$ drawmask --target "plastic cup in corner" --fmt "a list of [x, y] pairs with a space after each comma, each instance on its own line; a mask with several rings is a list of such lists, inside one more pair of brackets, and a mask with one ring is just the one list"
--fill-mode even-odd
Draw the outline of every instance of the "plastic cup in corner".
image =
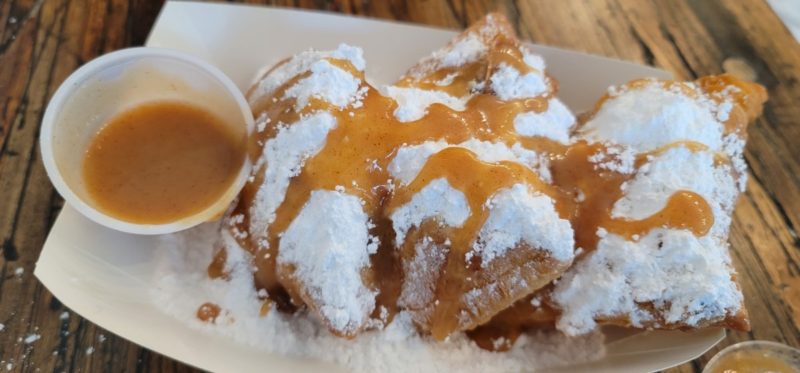
[[201, 223], [218, 219], [235, 198], [247, 179], [252, 164], [248, 157], [244, 157], [236, 178], [216, 200], [197, 213], [162, 224], [140, 224], [122, 220], [103, 212], [89, 196], [82, 174], [82, 163], [90, 142], [101, 128], [113, 116], [143, 103], [159, 100], [178, 100], [204, 108], [221, 118], [235, 135], [250, 136], [254, 128], [252, 112], [242, 92], [221, 70], [194, 56], [168, 49], [145, 47], [139, 47], [116, 51], [99, 57], [82, 66], [68, 77], [57, 90], [48, 104], [42, 123], [40, 135], [40, 147], [45, 169], [55, 188], [68, 204], [93, 221], [109, 228], [128, 233], [148, 235], [172, 233], [193, 227]]

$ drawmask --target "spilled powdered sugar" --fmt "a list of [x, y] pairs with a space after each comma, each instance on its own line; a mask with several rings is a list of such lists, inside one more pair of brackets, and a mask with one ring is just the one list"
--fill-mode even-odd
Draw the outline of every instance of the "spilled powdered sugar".
[[[474, 372], [510, 372], [527, 371], [597, 359], [604, 355], [603, 336], [599, 332], [571, 339], [557, 332], [538, 332], [521, 336], [509, 352], [497, 353], [482, 350], [461, 333], [453, 334], [448, 341], [438, 342], [417, 334], [408, 313], [401, 311], [385, 329], [363, 332], [352, 340], [342, 339], [331, 334], [304, 310], [290, 316], [274, 310], [263, 316], [259, 315], [261, 304], [253, 284], [250, 259], [243, 249], [229, 251], [227, 268], [232, 269], [229, 281], [208, 278], [206, 268], [212, 255], [211, 248], [218, 237], [218, 227], [214, 224], [206, 224], [179, 234], [167, 235], [159, 238], [160, 267], [156, 274], [158, 285], [152, 289], [154, 300], [165, 312], [197, 329], [223, 336], [265, 352], [265, 362], [273, 354], [299, 358], [312, 358], [343, 365], [347, 371], [422, 372], [453, 371]], [[199, 306], [207, 301], [217, 304], [223, 311], [215, 324], [204, 323], [192, 317]]]
[[357, 197], [334, 191], [322, 191], [318, 190], [311, 193], [308, 201], [284, 233], [280, 241], [277, 262], [279, 266], [291, 266], [294, 270], [291, 275], [302, 284], [305, 295], [314, 300], [307, 303], [321, 304], [320, 313], [333, 329], [347, 333], [355, 332], [366, 322], [375, 305], [375, 292], [364, 285], [361, 276], [361, 271], [370, 265], [369, 256], [377, 251], [378, 242], [368, 234], [369, 219]]
[[555, 259], [562, 262], [568, 262], [572, 260], [574, 253], [573, 229], [569, 221], [560, 218], [550, 197], [536, 192], [531, 192], [528, 186], [524, 184], [516, 184], [512, 187], [497, 192], [487, 204], [490, 214], [479, 233], [478, 239], [473, 248], [474, 253], [482, 258], [482, 265], [487, 266], [493, 259], [504, 256], [506, 251], [514, 248], [521, 243], [525, 243], [534, 248], [548, 252]]

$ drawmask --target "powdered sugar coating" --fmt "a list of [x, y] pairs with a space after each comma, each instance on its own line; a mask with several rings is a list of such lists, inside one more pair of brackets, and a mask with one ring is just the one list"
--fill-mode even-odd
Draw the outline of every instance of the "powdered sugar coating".
[[457, 67], [477, 60], [485, 54], [487, 50], [487, 46], [483, 42], [479, 36], [475, 34], [470, 34], [462, 39], [457, 41], [449, 49], [441, 51], [439, 54], [434, 54], [434, 58], [439, 61], [438, 68], [453, 67]]
[[539, 55], [533, 52], [530, 47], [524, 44], [520, 46], [523, 56], [523, 62], [528, 66], [539, 71], [545, 71], [546, 65], [545, 60]]
[[336, 126], [336, 119], [330, 114], [326, 112], [320, 112], [315, 114], [308, 116], [289, 126], [280, 128], [274, 138], [270, 139], [264, 144], [263, 151], [254, 168], [254, 173], [263, 172], [263, 180], [256, 194], [255, 200], [250, 210], [250, 234], [257, 237], [266, 234], [266, 229], [275, 220], [275, 212], [284, 199], [291, 177], [298, 175], [306, 159], [316, 154], [324, 147], [328, 132]]
[[733, 133], [726, 136], [723, 140], [723, 152], [728, 155], [729, 159], [734, 170], [738, 176], [736, 183], [739, 191], [744, 193], [747, 182], [747, 164], [744, 157], [745, 140], [735, 133]]
[[489, 27], [484, 29], [484, 34], [478, 33], [470, 33], [459, 39], [454, 41], [454, 43], [444, 48], [438, 50], [420, 61], [417, 66], [409, 71], [409, 75], [416, 79], [420, 79], [428, 73], [445, 68], [459, 67], [478, 60], [484, 57], [488, 51], [488, 47], [484, 41], [489, 34], [496, 34], [496, 30]]
[[679, 89], [665, 89], [662, 84], [654, 81], [638, 88], [617, 92], [608, 99], [588, 122], [578, 130], [578, 136], [593, 142], [607, 142], [631, 147], [636, 153], [649, 152], [678, 141], [695, 141], [709, 146], [711, 150], [717, 151], [722, 149], [723, 125], [718, 119], [718, 106], [700, 92], [698, 97], [691, 97]]
[[524, 112], [519, 114], [515, 117], [513, 122], [515, 130], [519, 135], [529, 137], [540, 136], [565, 144], [569, 144], [569, 138], [571, 130], [575, 123], [575, 118], [571, 111], [557, 98], [553, 98], [548, 101], [548, 109], [542, 113], [532, 112]]
[[300, 80], [285, 91], [284, 98], [296, 98], [295, 110], [300, 111], [306, 106], [311, 98], [316, 98], [327, 102], [339, 108], [344, 108], [350, 105], [358, 106], [360, 102], [359, 88], [362, 83], [361, 79], [354, 76], [338, 67], [323, 59], [315, 62], [311, 65], [309, 70], [310, 74], [306, 77]]
[[281, 239], [277, 259], [278, 266], [292, 266], [294, 270], [291, 276], [299, 280], [303, 287], [302, 291], [319, 306], [319, 313], [332, 329], [349, 334], [355, 332], [364, 325], [375, 306], [375, 298], [376, 292], [366, 287], [360, 273], [370, 264], [369, 256], [377, 251], [378, 244], [368, 233], [369, 219], [357, 197], [334, 191], [317, 190], [312, 192], [308, 201], [284, 233]]
[[622, 198], [616, 202], [612, 210], [613, 217], [635, 220], [645, 219], [663, 209], [671, 196], [678, 191], [689, 191], [697, 193], [711, 206], [714, 219], [714, 223], [711, 233], [719, 237], [725, 237], [730, 223], [730, 216], [738, 191], [730, 166], [723, 164], [717, 165], [713, 153], [706, 151], [693, 151], [683, 146], [677, 146], [653, 157], [639, 168], [635, 177], [624, 185]]
[[574, 234], [570, 221], [560, 218], [550, 197], [537, 192], [532, 192], [526, 184], [516, 184], [509, 188], [498, 191], [487, 203], [487, 207], [490, 211], [489, 216], [479, 232], [478, 239], [473, 247], [474, 254], [482, 257], [482, 265], [486, 266], [493, 260], [504, 255], [508, 251], [520, 244], [525, 244], [535, 249], [542, 250], [546, 252], [555, 259], [562, 262], [570, 262], [574, 255]]
[[535, 97], [549, 92], [549, 85], [544, 74], [540, 71], [535, 71], [524, 74], [522, 74], [515, 68], [502, 61], [490, 77], [490, 86], [492, 90], [500, 99], [505, 101], [524, 98]]
[[249, 102], [252, 106], [259, 100], [271, 94], [278, 88], [284, 85], [292, 78], [310, 70], [315, 63], [326, 58], [331, 58], [345, 60], [349, 62], [359, 71], [363, 71], [366, 65], [361, 48], [350, 46], [346, 44], [340, 44], [336, 50], [332, 51], [319, 51], [309, 50], [297, 54], [287, 61], [277, 66], [270, 72], [255, 84], [255, 87], [249, 96]]
[[427, 141], [420, 144], [400, 147], [388, 167], [389, 173], [403, 185], [410, 183], [422, 169], [430, 156], [448, 147], [458, 147], [470, 150], [482, 161], [493, 163], [504, 161], [511, 161], [521, 163], [538, 174], [540, 178], [548, 182], [551, 180], [548, 158], [533, 151], [526, 149], [517, 143], [510, 147], [504, 144], [471, 139], [458, 144], [450, 144], [443, 140], [435, 141]]
[[635, 170], [636, 155], [630, 147], [621, 146], [610, 144], [606, 144], [600, 151], [589, 156], [588, 160], [595, 164], [595, 169], [608, 170], [624, 174], [632, 174]]
[[445, 87], [451, 85], [456, 77], [460, 74], [456, 72], [455, 73], [451, 73], [447, 75], [443, 78], [439, 80], [434, 82], [434, 84], [441, 87]]
[[456, 111], [462, 111], [465, 109], [469, 96], [462, 98], [452, 96], [442, 91], [428, 90], [410, 87], [385, 86], [381, 90], [384, 96], [390, 97], [396, 101], [398, 105], [394, 112], [396, 119], [401, 122], [410, 122], [418, 120], [422, 118], [427, 114], [427, 110], [429, 106], [436, 103], [445, 105]]
[[664, 309], [662, 315], [666, 323], [684, 323], [690, 326], [698, 326], [704, 322], [720, 320], [738, 310], [742, 301], [741, 293], [731, 276], [732, 269], [726, 243], [711, 236], [697, 237], [688, 231], [658, 228], [651, 231], [638, 241], [628, 241], [614, 234], [607, 234], [599, 242], [596, 250], [590, 253], [565, 274], [555, 287], [553, 299], [562, 310], [562, 314], [557, 323], [557, 328], [570, 335], [586, 333], [596, 328], [596, 318], [611, 318], [621, 315], [629, 317], [632, 325], [641, 327], [646, 323], [656, 322], [656, 318], [639, 304], [652, 302], [657, 309]]
[[397, 246], [405, 242], [405, 235], [411, 227], [418, 226], [424, 221], [432, 218], [436, 219], [443, 225], [459, 228], [470, 215], [470, 208], [465, 196], [461, 191], [452, 188], [445, 178], [440, 178], [432, 181], [412, 197], [411, 201], [396, 209], [391, 215]]

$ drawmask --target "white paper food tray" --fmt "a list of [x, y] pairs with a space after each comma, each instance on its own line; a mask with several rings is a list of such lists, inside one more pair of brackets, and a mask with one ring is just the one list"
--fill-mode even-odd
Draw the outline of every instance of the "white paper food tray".
[[[234, 342], [225, 337], [201, 332], [161, 312], [148, 293], [155, 284], [155, 246], [153, 237], [131, 235], [109, 230], [85, 218], [69, 206], [65, 206], [48, 237], [36, 267], [35, 275], [57, 298], [76, 312], [107, 330], [152, 350], [203, 369], [222, 372], [261, 371], [331, 371], [337, 369], [329, 364], [268, 354]], [[244, 91], [259, 68], [308, 48], [332, 49], [342, 42], [363, 47], [367, 62], [367, 74], [374, 82], [391, 82], [421, 57], [442, 46], [454, 35], [454, 31], [330, 14], [261, 7], [185, 2], [168, 2], [164, 7], [147, 41], [148, 46], [172, 48], [201, 57], [221, 68]], [[647, 332], [608, 336], [606, 358], [591, 365], [564, 367], [569, 371], [597, 371], [638, 372], [659, 370], [685, 362], [701, 355], [724, 337], [724, 331], [718, 328], [692, 332]], [[644, 66], [545, 46], [533, 46], [547, 61], [548, 70], [560, 83], [560, 97], [576, 112], [590, 107], [608, 86], [641, 77], [671, 77], [668, 72]]]

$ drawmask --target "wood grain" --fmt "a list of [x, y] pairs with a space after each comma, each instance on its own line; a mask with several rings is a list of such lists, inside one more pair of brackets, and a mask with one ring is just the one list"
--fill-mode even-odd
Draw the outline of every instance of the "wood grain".
[[[697, 360], [669, 370], [676, 372], [699, 371], [715, 352], [727, 345], [743, 340], [764, 339], [800, 346], [800, 240], [796, 234], [800, 223], [800, 74], [800, 47], [764, 0], [693, 1], [689, 0], [435, 1], [280, 1], [273, 5], [310, 8], [461, 29], [490, 10], [507, 13], [521, 37], [537, 42], [662, 67], [685, 79], [728, 71], [750, 75], [769, 89], [770, 96], [763, 117], [750, 127], [746, 158], [751, 170], [748, 189], [737, 204], [730, 242], [754, 328], [751, 333], [729, 333], [725, 341]], [[143, 43], [161, 6], [158, 1], [136, 0], [0, 0], [0, 222], [0, 324], [0, 368], [16, 371], [191, 371], [191, 368], [137, 346], [100, 329], [64, 307], [31, 274], [47, 233], [63, 203], [48, 181], [40, 160], [37, 142], [40, 121], [48, 99], [70, 72], [97, 55]], [[41, 336], [37, 341], [25, 343], [26, 337]]]

